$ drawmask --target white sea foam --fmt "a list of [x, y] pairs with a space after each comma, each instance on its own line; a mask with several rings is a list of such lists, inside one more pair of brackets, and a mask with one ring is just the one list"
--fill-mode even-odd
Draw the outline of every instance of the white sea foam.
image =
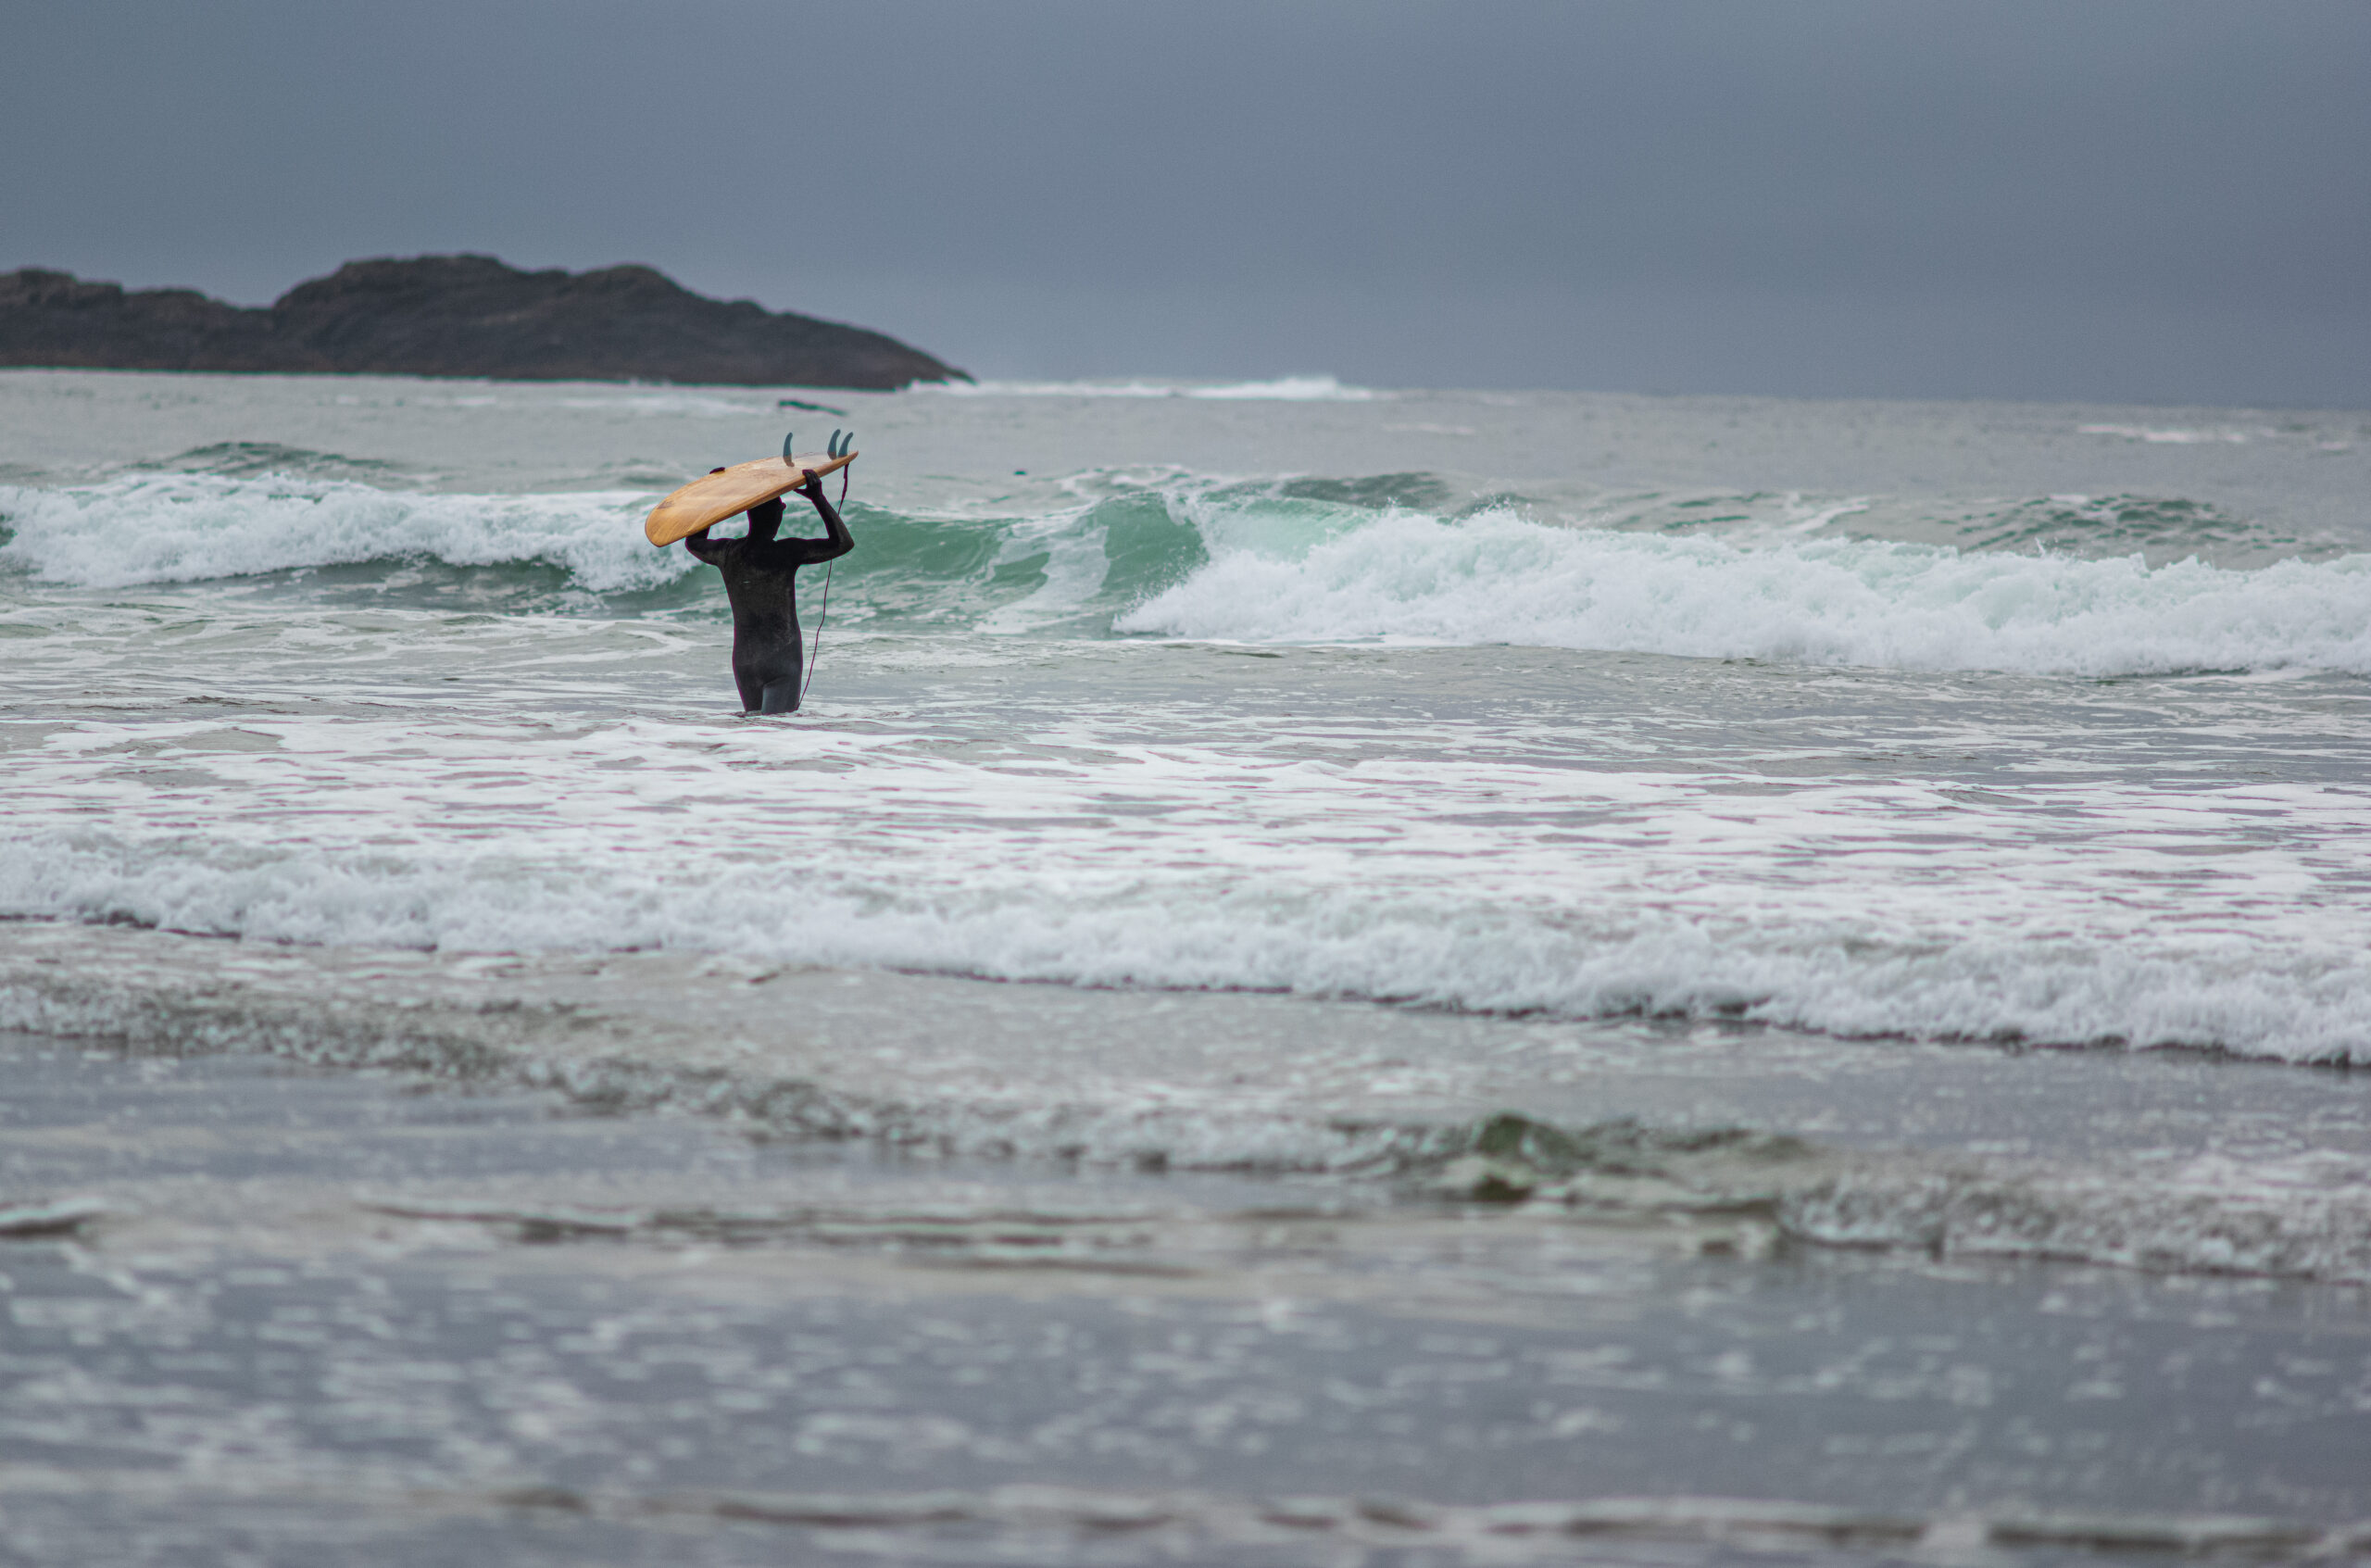
[[911, 391], [945, 395], [1002, 397], [1035, 396], [1055, 397], [1144, 398], [1181, 397], [1211, 400], [1323, 401], [1373, 401], [1387, 395], [1375, 390], [1346, 385], [1331, 375], [1306, 375], [1248, 383], [1212, 383], [1133, 380], [1125, 382], [1083, 381], [1045, 382], [1024, 381], [995, 381], [917, 384]]
[[1942, 1256], [1997, 1256], [2069, 1259], [2143, 1269], [2280, 1275], [2371, 1283], [2371, 1165], [2356, 1155], [2322, 1152], [2239, 1160], [2220, 1153], [2175, 1162], [2156, 1158], [2118, 1168], [1870, 1168], [1786, 1195], [1779, 1205], [1786, 1227], [1796, 1236], [1836, 1246], [1914, 1248]]
[[229, 578], [286, 570], [403, 558], [427, 558], [464, 567], [542, 561], [567, 570], [581, 586], [598, 591], [650, 588], [678, 577], [692, 565], [679, 553], [652, 550], [638, 526], [651, 497], [632, 492], [496, 495], [389, 491], [347, 482], [276, 475], [245, 479], [206, 474], [143, 474], [67, 489], [0, 488], [0, 520], [15, 535], [0, 550], [0, 562], [50, 582], [98, 587]]
[[1343, 385], [1331, 375], [1287, 377], [1268, 381], [1187, 387], [1186, 396], [1221, 400], [1370, 401], [1385, 395], [1375, 390]]
[[2371, 672], [2371, 555], [2232, 571], [2189, 559], [2151, 569], [2139, 557], [2095, 560], [1860, 540], [1781, 541], [1753, 548], [1717, 540], [1545, 525], [1503, 509], [1453, 522], [1400, 510], [1301, 548], [1281, 548], [1241, 517], [1197, 508], [1213, 558], [1186, 580], [1122, 616], [1118, 631], [1251, 642], [1402, 641], [1539, 646], [1916, 670], [1988, 670], [2091, 674], [2294, 668]]
[[558, 399], [559, 408], [606, 412], [622, 412], [641, 416], [678, 416], [771, 420], [777, 417], [778, 401], [772, 395], [734, 397], [682, 391], [634, 390], [607, 395], [575, 396]]
[[[1346, 767], [1252, 748], [1135, 743], [1082, 736], [1016, 769], [1001, 746], [970, 754], [930, 734], [624, 723], [563, 736], [494, 721], [249, 719], [230, 735], [204, 718], [126, 727], [93, 721], [10, 759], [19, 816], [0, 841], [0, 913], [145, 923], [281, 941], [508, 950], [728, 947], [754, 957], [1051, 981], [1347, 995], [1481, 1010], [1735, 1016], [1830, 1032], [2193, 1045], [2278, 1058], [2371, 1060], [2371, 916], [2344, 891], [2371, 872], [2359, 790], [2267, 784], [2171, 791], [2107, 783], [1971, 804], [1913, 779], [1741, 795], [1695, 774], [1619, 773], [1456, 759], [1445, 736], [1420, 759]], [[205, 827], [146, 780], [157, 768], [204, 771]], [[762, 853], [752, 853], [746, 823], [766, 822]]]
[[184, 841], [0, 839], [0, 909], [10, 914], [143, 923], [275, 941], [503, 951], [721, 948], [759, 958], [1092, 985], [1269, 990], [1577, 1017], [1638, 1013], [1734, 1017], [1839, 1034], [2198, 1046], [2283, 1060], [2371, 1062], [2371, 960], [2353, 923], [2293, 946], [2245, 936], [2150, 939], [2118, 934], [1887, 933], [1875, 922], [1709, 918], [1632, 907], [1598, 915], [1541, 906], [1496, 909], [1443, 894], [1381, 897], [1349, 886], [1286, 887], [1272, 877], [1158, 879], [1125, 886], [1070, 866], [1042, 879], [873, 875], [844, 858], [755, 865], [697, 856], [687, 871], [506, 848], [303, 854]]
[[2077, 427], [2080, 433], [2105, 435], [2154, 445], [2196, 445], [2214, 443], [2245, 444], [2251, 439], [2246, 432], [2226, 429], [2154, 428], [2115, 424], [2088, 424]]

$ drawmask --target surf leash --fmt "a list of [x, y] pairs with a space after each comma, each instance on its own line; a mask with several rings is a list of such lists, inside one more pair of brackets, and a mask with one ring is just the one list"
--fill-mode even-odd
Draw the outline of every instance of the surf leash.
[[[828, 598], [834, 561], [827, 559], [825, 582], [820, 597], [814, 641], [810, 648], [810, 662], [806, 683], [802, 687], [800, 701], [803, 707], [811, 686], [820, 656], [821, 641], [828, 612]], [[827, 448], [831, 456], [839, 457], [853, 444], [853, 432], [848, 432], [844, 444], [841, 433], [836, 428]], [[842, 467], [843, 483], [840, 505], [846, 505], [852, 460]], [[786, 435], [784, 453], [786, 461], [790, 455], [790, 440]]]
[[826, 561], [826, 579], [820, 597], [815, 636], [810, 651], [810, 663], [806, 683], [802, 687], [800, 701], [803, 707], [807, 695], [810, 691], [817, 663], [820, 658], [821, 638], [828, 611], [828, 601], [833, 562]]

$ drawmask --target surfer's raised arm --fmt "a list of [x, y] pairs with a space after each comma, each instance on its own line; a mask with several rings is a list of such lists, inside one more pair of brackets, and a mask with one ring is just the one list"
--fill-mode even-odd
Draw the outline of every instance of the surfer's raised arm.
[[[706, 525], [684, 536], [684, 541], [688, 553], [696, 558], [714, 565], [722, 554], [710, 539], [709, 531], [711, 525]], [[726, 472], [725, 468], [711, 468], [709, 474]]]
[[827, 538], [782, 540], [773, 547], [799, 564], [814, 564], [837, 558], [852, 550], [856, 545], [844, 521], [824, 493], [822, 479], [811, 470], [803, 470], [804, 481], [797, 492], [810, 501], [826, 525]]

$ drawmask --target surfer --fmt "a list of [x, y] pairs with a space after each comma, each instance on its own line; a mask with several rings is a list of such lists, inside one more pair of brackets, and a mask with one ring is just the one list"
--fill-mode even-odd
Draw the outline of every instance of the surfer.
[[779, 497], [749, 508], [746, 538], [711, 541], [705, 527], [684, 537], [686, 547], [695, 558], [717, 567], [722, 575], [734, 621], [732, 668], [746, 710], [771, 714], [797, 712], [800, 705], [803, 647], [796, 604], [795, 575], [800, 566], [833, 560], [853, 549], [855, 541], [823, 491], [821, 478], [810, 469], [802, 469], [803, 482], [797, 490], [816, 508], [827, 529], [827, 538], [776, 538], [786, 508]]

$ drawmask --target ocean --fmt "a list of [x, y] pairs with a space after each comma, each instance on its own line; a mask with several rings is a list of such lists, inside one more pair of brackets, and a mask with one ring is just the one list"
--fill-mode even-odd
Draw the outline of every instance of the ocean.
[[[0, 1101], [0, 1561], [928, 1562], [2062, 1562], [2168, 1549], [2371, 1556], [2371, 413], [1366, 389], [1315, 376], [1250, 383], [982, 383], [903, 392], [0, 371], [0, 1031], [15, 1091]], [[640, 534], [656, 497], [709, 468], [774, 452], [794, 427], [803, 448], [852, 427], [848, 557], [800, 578], [816, 675], [797, 716], [740, 714], [717, 575]]]

